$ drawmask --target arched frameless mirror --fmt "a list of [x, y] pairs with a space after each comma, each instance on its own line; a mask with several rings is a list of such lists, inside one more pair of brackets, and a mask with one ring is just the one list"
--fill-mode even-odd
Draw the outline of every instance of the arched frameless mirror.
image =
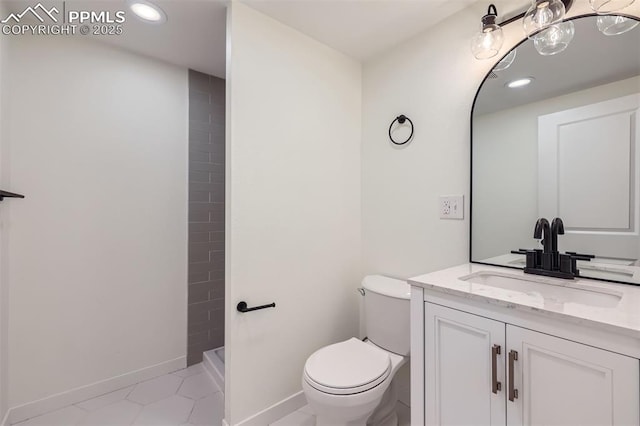
[[595, 255], [590, 261], [577, 261], [581, 276], [640, 285], [640, 27], [634, 18], [607, 16], [584, 16], [571, 20], [575, 34], [565, 50], [551, 55], [541, 55], [531, 39], [525, 40], [506, 56], [514, 60], [505, 68], [505, 60], [488, 74], [477, 93], [472, 112], [472, 178], [471, 261], [517, 268], [525, 267], [525, 256], [516, 252], [520, 249], [541, 248], [540, 241], [532, 237], [537, 218], [563, 218], [565, 234], [558, 237], [559, 251]]

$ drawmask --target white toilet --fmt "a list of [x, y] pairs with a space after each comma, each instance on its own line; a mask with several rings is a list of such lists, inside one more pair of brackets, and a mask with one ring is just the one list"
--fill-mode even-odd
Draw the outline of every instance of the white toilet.
[[302, 382], [304, 393], [317, 418], [316, 426], [396, 426], [398, 421], [395, 409], [397, 394], [393, 379], [397, 371], [409, 358], [410, 349], [409, 312], [410, 287], [405, 281], [374, 275], [363, 279], [365, 324], [367, 339], [363, 341], [355, 338], [321, 348], [308, 358], [305, 365]]

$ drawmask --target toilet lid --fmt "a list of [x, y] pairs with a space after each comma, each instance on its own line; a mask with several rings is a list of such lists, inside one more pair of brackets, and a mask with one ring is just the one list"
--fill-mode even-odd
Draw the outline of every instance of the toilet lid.
[[321, 390], [336, 394], [344, 394], [353, 393], [354, 389], [360, 392], [370, 389], [386, 379], [391, 369], [391, 361], [387, 353], [355, 338], [322, 348], [310, 356], [305, 365], [305, 377], [309, 384]]

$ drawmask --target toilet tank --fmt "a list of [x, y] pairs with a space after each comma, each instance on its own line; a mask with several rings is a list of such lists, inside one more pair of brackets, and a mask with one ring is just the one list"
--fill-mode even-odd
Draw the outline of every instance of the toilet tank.
[[366, 336], [376, 345], [391, 352], [404, 356], [409, 355], [410, 351], [410, 286], [404, 281], [377, 275], [371, 275], [364, 278], [362, 284], [364, 291], [364, 316]]

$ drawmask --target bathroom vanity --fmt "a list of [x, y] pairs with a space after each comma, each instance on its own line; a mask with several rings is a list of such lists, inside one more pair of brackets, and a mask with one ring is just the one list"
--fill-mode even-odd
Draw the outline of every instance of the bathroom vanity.
[[412, 287], [411, 313], [412, 317], [412, 425], [418, 425], [640, 425], [640, 286], [617, 284], [585, 279], [566, 280], [529, 275], [520, 270], [471, 263], [415, 277], [409, 280]]

